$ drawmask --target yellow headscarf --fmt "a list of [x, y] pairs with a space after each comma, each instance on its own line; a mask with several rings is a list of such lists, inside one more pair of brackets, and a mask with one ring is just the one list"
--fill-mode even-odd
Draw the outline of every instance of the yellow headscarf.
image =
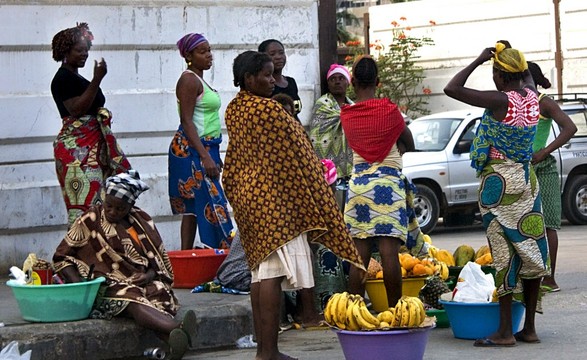
[[498, 69], [505, 72], [512, 73], [517, 73], [525, 71], [528, 67], [527, 63], [525, 59], [524, 54], [520, 51], [512, 48], [508, 48], [502, 43], [497, 43], [495, 46], [496, 49], [494, 58], [493, 59], [493, 66]]

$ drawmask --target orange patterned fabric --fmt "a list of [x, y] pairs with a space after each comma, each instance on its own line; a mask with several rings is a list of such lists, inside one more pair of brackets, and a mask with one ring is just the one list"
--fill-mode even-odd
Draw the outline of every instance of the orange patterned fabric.
[[346, 227], [331, 190], [324, 179], [323, 173], [324, 169], [315, 153], [302, 125], [287, 113], [279, 103], [268, 98], [259, 97], [242, 90], [228, 105], [225, 116], [229, 139], [223, 176], [223, 186], [234, 213], [249, 266], [253, 270], [274, 251], [306, 231], [309, 241], [321, 243], [340, 257], [363, 268], [359, 255]]

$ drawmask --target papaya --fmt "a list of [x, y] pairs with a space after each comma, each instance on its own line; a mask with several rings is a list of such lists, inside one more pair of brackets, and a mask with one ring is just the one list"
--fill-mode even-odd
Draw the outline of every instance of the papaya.
[[455, 266], [455, 260], [452, 254], [447, 250], [443, 249], [440, 249], [436, 251], [435, 256], [436, 254], [435, 259], [436, 259], [447, 264], [447, 266]]
[[483, 266], [484, 265], [488, 265], [492, 263], [492, 256], [490, 252], [489, 252], [485, 254], [476, 259], [475, 262], [476, 263]]
[[490, 252], [489, 246], [487, 245], [483, 245], [476, 251], [475, 256], [475, 260], [479, 259], [482, 256]]
[[465, 244], [458, 246], [453, 255], [455, 261], [455, 265], [458, 266], [464, 266], [467, 262], [476, 260], [475, 259], [475, 250], [469, 245]]

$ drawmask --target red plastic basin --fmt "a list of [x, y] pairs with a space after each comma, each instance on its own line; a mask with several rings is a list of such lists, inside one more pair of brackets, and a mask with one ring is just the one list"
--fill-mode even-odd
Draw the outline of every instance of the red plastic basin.
[[168, 251], [174, 274], [174, 283], [173, 287], [178, 288], [192, 288], [203, 283], [213, 280], [219, 267], [229, 253], [229, 249], [193, 249], [191, 250], [184, 250]]

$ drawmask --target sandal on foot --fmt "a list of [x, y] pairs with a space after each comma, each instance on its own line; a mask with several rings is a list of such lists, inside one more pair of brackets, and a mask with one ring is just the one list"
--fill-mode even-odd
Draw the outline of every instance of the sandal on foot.
[[474, 345], [474, 346], [479, 347], [511, 347], [516, 346], [516, 343], [504, 344], [496, 343], [492, 340], [488, 338], [482, 338], [484, 339], [479, 339], [475, 340]]
[[560, 287], [556, 286], [557, 287], [553, 287], [546, 285], [541, 285], [541, 290], [545, 293], [549, 293], [558, 292], [560, 291]]
[[188, 310], [185, 314], [181, 323], [180, 327], [186, 334], [188, 338], [188, 343], [191, 348], [193, 345], [193, 341], [196, 335], [197, 325], [197, 319], [194, 310]]
[[188, 344], [189, 340], [188, 336], [185, 331], [179, 328], [176, 328], [171, 331], [168, 342], [170, 349], [170, 355], [169, 359], [174, 360], [178, 360], [183, 358], [183, 356], [188, 349]]

